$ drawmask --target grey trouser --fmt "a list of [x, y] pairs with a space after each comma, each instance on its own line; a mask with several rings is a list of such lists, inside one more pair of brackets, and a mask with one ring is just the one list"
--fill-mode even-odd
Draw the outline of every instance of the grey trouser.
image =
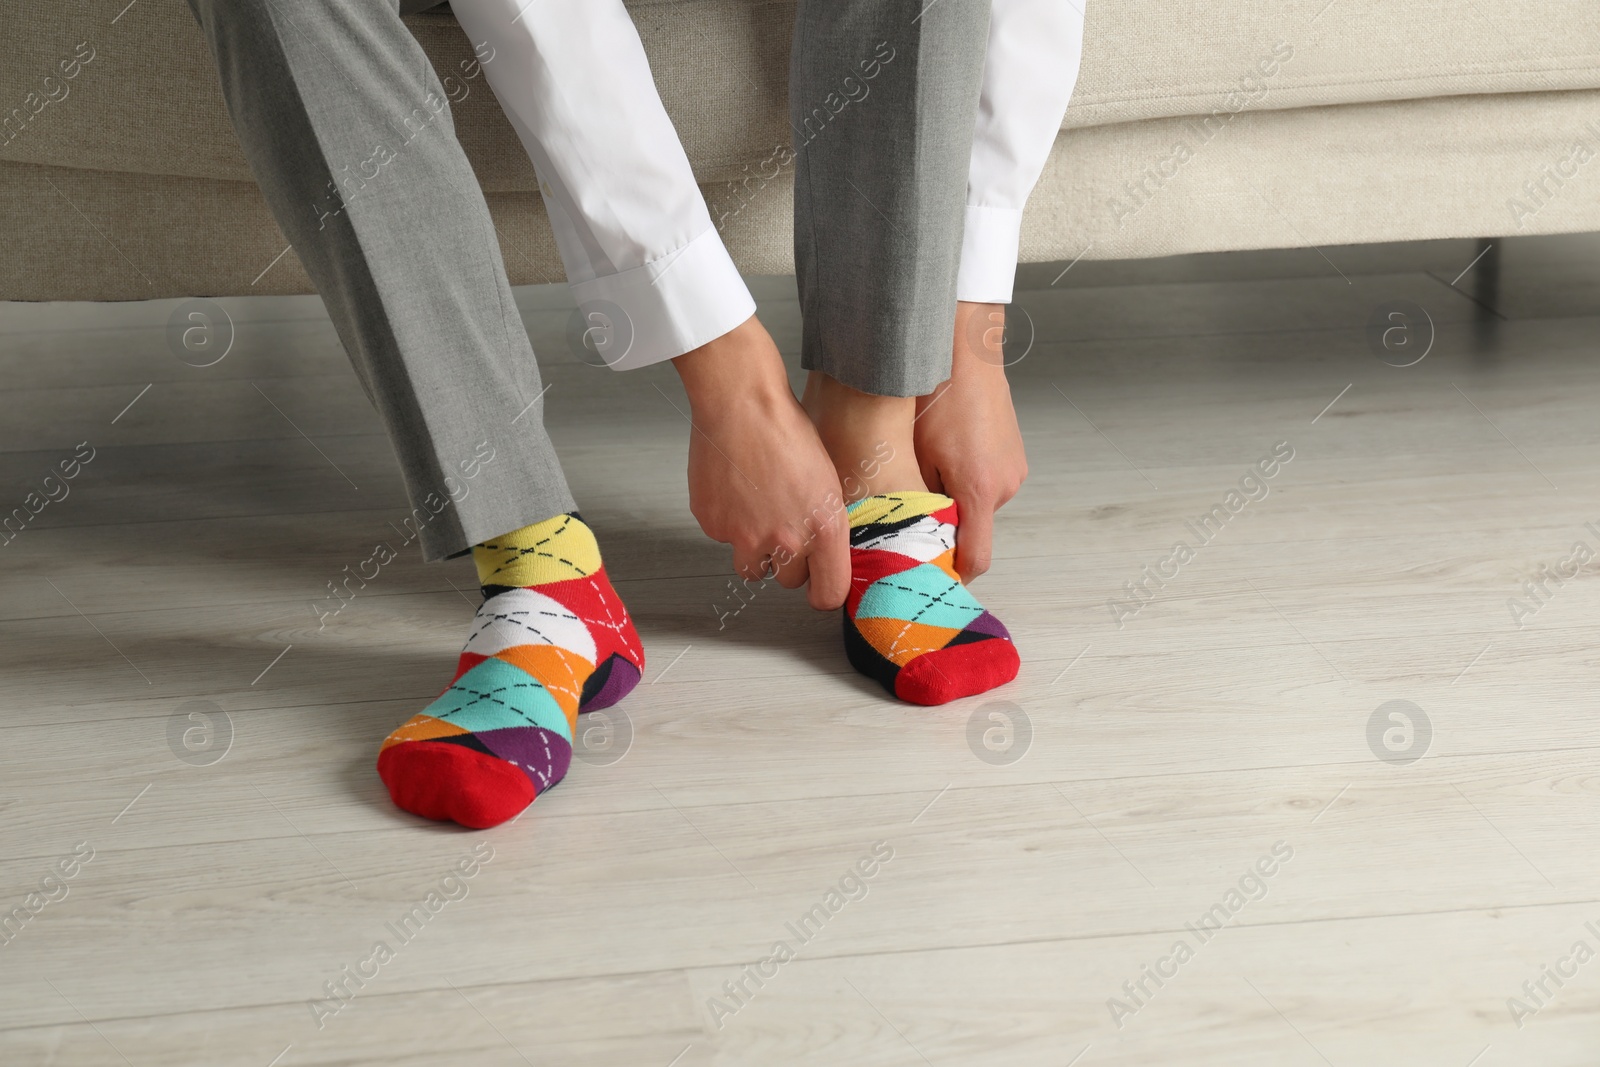
[[795, 260], [803, 321], [802, 364], [865, 393], [905, 396], [925, 395], [949, 377], [969, 171], [987, 44], [991, 0], [801, 0], [797, 17], [790, 71], [790, 120], [797, 154], [794, 211]]
[[[433, 516], [422, 528], [423, 553], [432, 560], [575, 507], [543, 423], [540, 375], [507, 282], [496, 234], [478, 183], [455, 137], [444, 86], [399, 16], [436, 0], [190, 0], [213, 54], [237, 136], [270, 208], [320, 292], [364, 387], [385, 423], [415, 509]], [[796, 130], [796, 253], [805, 330], [804, 363], [868, 392], [921, 395], [948, 377], [967, 174], [987, 37], [987, 0], [801, 0], [791, 68], [791, 108]]]
[[419, 539], [429, 560], [457, 554], [476, 543], [576, 507], [543, 424], [540, 374], [505, 274], [499, 242], [477, 179], [456, 139], [445, 91], [427, 57], [401, 20], [397, 0], [190, 0], [213, 54], [238, 140], [276, 219], [319, 290], [337, 331], [397, 453], [414, 511], [427, 519]]

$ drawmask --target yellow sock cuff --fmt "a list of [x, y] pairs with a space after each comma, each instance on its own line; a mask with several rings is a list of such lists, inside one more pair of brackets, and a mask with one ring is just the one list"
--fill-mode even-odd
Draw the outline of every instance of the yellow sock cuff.
[[599, 570], [602, 564], [599, 548], [591, 530], [575, 515], [564, 514], [519, 529], [474, 546], [473, 555], [481, 585], [528, 587], [587, 576]]
[[849, 524], [852, 529], [872, 524], [897, 521], [915, 516], [932, 514], [950, 506], [954, 502], [949, 496], [924, 491], [903, 491], [866, 497], [848, 506]]

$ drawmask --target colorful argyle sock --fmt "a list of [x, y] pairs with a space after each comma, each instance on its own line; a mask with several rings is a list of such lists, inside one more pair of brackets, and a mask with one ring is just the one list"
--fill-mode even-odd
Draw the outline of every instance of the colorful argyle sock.
[[852, 588], [845, 605], [844, 634], [848, 659], [857, 670], [878, 680], [889, 692], [908, 702], [932, 706], [986, 691], [1015, 678], [1021, 662], [1005, 627], [972, 597], [957, 576], [953, 562], [958, 523], [956, 504], [947, 496], [926, 492], [906, 492], [867, 497], [849, 506], [851, 534]]
[[383, 741], [377, 767], [397, 806], [416, 814], [481, 829], [508, 820], [563, 778], [570, 764], [577, 714], [613, 705], [637, 684], [645, 662], [637, 633], [606, 575], [593, 534], [577, 515], [560, 515], [473, 547], [473, 553], [485, 599], [478, 611], [451, 685], [430, 705]]

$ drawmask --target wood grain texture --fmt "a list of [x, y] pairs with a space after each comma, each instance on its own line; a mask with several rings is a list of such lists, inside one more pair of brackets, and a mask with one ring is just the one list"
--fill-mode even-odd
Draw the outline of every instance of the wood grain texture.
[[[1600, 962], [1525, 993], [1580, 940], [1600, 951], [1600, 745], [1594, 727], [1596, 565], [1534, 597], [1523, 587], [1582, 543], [1600, 548], [1600, 376], [1593, 360], [1595, 240], [1562, 237], [1500, 244], [1503, 303], [1489, 310], [1469, 300], [1471, 243], [1323, 250], [1199, 258], [1027, 272], [1017, 298], [1035, 338], [1011, 373], [1034, 473], [998, 523], [996, 565], [975, 590], [1015, 633], [1025, 661], [1019, 680], [993, 694], [931, 710], [894, 704], [842, 661], [836, 621], [772, 585], [734, 612], [725, 549], [702, 538], [685, 508], [682, 393], [668, 367], [619, 376], [582, 365], [564, 346], [569, 303], [555, 287], [517, 291], [550, 390], [549, 426], [647, 647], [645, 682], [608, 720], [592, 717], [569, 779], [509, 826], [475, 834], [421, 822], [393, 809], [372, 767], [377, 742], [446, 681], [476, 597], [470, 562], [425, 566], [408, 550], [320, 630], [309, 606], [407, 512], [392, 454], [315, 299], [225, 300], [238, 346], [212, 368], [187, 367], [166, 348], [171, 301], [117, 305], [0, 305], [0, 504], [15, 505], [82, 439], [98, 455], [0, 554], [0, 914], [22, 904], [76, 847], [94, 850], [60, 896], [0, 944], [0, 1064], [406, 1065], [1096, 1064], [1588, 1065], [1600, 1049]], [[1396, 299], [1424, 306], [1436, 331], [1427, 359], [1402, 369], [1378, 361], [1365, 334], [1374, 309]], [[1399, 764], [1368, 739], [1374, 711], [1392, 699], [1420, 706], [1432, 731], [1422, 759]], [[1191, 527], [1280, 441], [1295, 454], [1208, 544]], [[793, 365], [799, 326], [792, 279], [754, 279], [765, 320]], [[478, 845], [494, 855], [410, 938], [392, 929]], [[1121, 625], [1111, 607], [1182, 539], [1196, 553]], [[325, 991], [383, 940], [394, 954], [341, 1005]], [[1194, 952], [1159, 986], [1143, 974], [1182, 939]], [[173, 740], [198, 722], [210, 725], [223, 757]], [[1221, 904], [1229, 920], [1203, 939], [1194, 926]]]

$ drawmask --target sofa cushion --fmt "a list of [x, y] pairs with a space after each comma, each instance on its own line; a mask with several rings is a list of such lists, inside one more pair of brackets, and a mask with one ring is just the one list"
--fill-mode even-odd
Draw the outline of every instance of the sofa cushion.
[[[1478, 94], [1600, 88], [1600, 4], [1587, 0], [1296, 0], [1231, 4], [1191, 0], [1062, 0], [1087, 4], [1085, 59], [1066, 126], [1093, 126], [1141, 119], [1206, 114], [1243, 87], [1259, 98], [1248, 103], [1251, 109], [1278, 109]], [[1293, 52], [1268, 75], [1256, 64], [1281, 44]]]
[[[1082, 127], [1227, 110], [1265, 110], [1453, 95], [1600, 88], [1600, 5], [1591, 0], [1311, 0], [1231, 5], [1185, 0], [1061, 0], [1087, 3], [1086, 51], [1080, 81], [1065, 127]], [[233, 136], [201, 35], [184, 3], [138, 2], [113, 17], [119, 3], [58, 0], [17, 6], [7, 19], [6, 62], [0, 65], [0, 115], [11, 123], [0, 135], [0, 159], [92, 169], [248, 181], [250, 174]], [[793, 4], [788, 0], [635, 0], [629, 5], [641, 30], [663, 98], [702, 182], [734, 180], [789, 139], [784, 96]], [[456, 130], [487, 190], [535, 191], [534, 174], [482, 78], [464, 76], [472, 50], [446, 9], [407, 18], [441, 74], [452, 76]], [[93, 56], [65, 80], [59, 66], [86, 48]], [[49, 77], [55, 99], [32, 113]]]

